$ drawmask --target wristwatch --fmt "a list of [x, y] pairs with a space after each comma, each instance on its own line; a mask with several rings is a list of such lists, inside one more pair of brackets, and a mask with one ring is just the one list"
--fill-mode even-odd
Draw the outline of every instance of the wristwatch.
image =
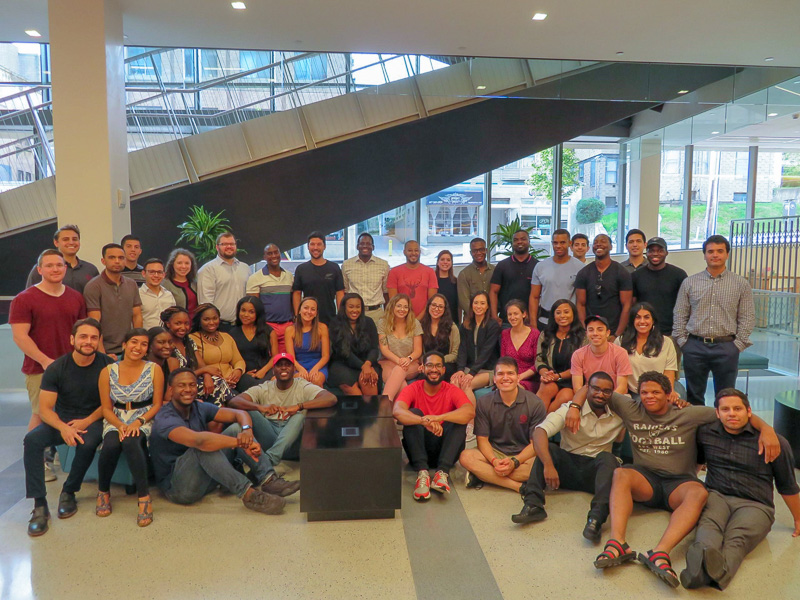
[[244, 431], [252, 429], [251, 425], [248, 425], [246, 424], [241, 426], [242, 431]]
[[515, 469], [520, 467], [520, 461], [515, 457], [510, 457], [511, 461], [514, 463], [515, 467]]
[[569, 404], [569, 408], [576, 408], [580, 411], [582, 406], [574, 402], [570, 401]]

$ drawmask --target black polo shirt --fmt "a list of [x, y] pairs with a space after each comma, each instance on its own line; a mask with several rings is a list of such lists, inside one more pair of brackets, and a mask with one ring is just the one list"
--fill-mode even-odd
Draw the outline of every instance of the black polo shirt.
[[546, 418], [547, 412], [541, 399], [533, 393], [518, 387], [518, 393], [515, 402], [510, 406], [505, 405], [498, 390], [478, 398], [476, 405], [476, 414], [474, 424], [474, 432], [476, 436], [488, 437], [492, 447], [505, 454], [512, 456], [519, 454], [524, 448], [530, 444], [535, 427]]
[[501, 319], [506, 320], [505, 305], [514, 298], [521, 301], [527, 306], [530, 294], [532, 273], [539, 261], [532, 256], [528, 256], [527, 260], [519, 261], [513, 255], [497, 263], [489, 284], [496, 284], [500, 286], [498, 294], [498, 308]]
[[619, 325], [622, 306], [619, 295], [621, 291], [632, 291], [632, 285], [631, 276], [626, 269], [614, 260], [603, 273], [599, 272], [595, 262], [588, 264], [578, 272], [574, 285], [575, 289], [581, 289], [586, 290], [586, 315], [602, 315], [608, 322], [612, 334], [616, 332]]
[[647, 267], [638, 269], [631, 275], [633, 291], [633, 296], [640, 302], [648, 302], [654, 307], [660, 330], [664, 335], [672, 335], [674, 309], [682, 282], [687, 278], [687, 273], [682, 269], [673, 265], [667, 264], [662, 270], [653, 270]]
[[755, 501], [773, 508], [773, 480], [780, 495], [793, 495], [800, 492], [794, 473], [794, 460], [791, 447], [783, 436], [778, 435], [781, 448], [780, 455], [773, 462], [766, 464], [758, 449], [759, 432], [748, 423], [740, 434], [734, 435], [727, 432], [720, 421], [701, 426], [697, 432], [698, 462], [705, 460], [707, 467], [706, 487], [719, 493]]
[[[100, 273], [94, 264], [76, 258], [77, 262], [76, 267], [72, 267], [68, 262], [66, 273], [62, 283], [82, 294], [87, 283]], [[42, 278], [37, 269], [37, 265], [34, 265], [28, 276], [26, 284], [26, 289], [41, 282]]]

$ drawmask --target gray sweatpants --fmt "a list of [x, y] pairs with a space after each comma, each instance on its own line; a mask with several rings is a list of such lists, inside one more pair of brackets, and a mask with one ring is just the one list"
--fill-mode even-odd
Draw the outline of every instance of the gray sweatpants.
[[767, 536], [774, 522], [774, 508], [752, 500], [726, 495], [710, 490], [708, 500], [697, 526], [696, 541], [706, 547], [718, 549], [724, 558], [725, 574], [717, 583], [721, 589], [725, 589], [732, 579], [745, 557], [750, 552]]

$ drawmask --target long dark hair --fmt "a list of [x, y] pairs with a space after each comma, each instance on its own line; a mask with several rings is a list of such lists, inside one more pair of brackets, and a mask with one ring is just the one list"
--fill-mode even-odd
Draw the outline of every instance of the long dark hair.
[[656, 314], [655, 309], [650, 303], [645, 302], [641, 302], [632, 307], [629, 314], [629, 320], [627, 326], [622, 335], [620, 341], [620, 346], [630, 354], [635, 352], [637, 344], [637, 332], [634, 325], [636, 316], [641, 309], [650, 312], [653, 324], [642, 351], [644, 357], [654, 357], [660, 355], [664, 341], [664, 337], [660, 330]]
[[237, 302], [235, 323], [237, 327], [242, 328], [242, 323], [239, 315], [242, 304], [249, 303], [253, 306], [255, 313], [255, 335], [254, 340], [260, 354], [269, 357], [270, 353], [270, 340], [269, 340], [271, 329], [267, 324], [265, 318], [265, 310], [259, 297], [248, 295], [242, 298]]
[[[341, 300], [337, 313], [330, 325], [330, 338], [332, 347], [335, 354], [344, 358], [351, 354], [362, 355], [367, 353], [371, 348], [367, 329], [369, 317], [365, 316], [365, 305], [362, 297], [356, 293], [346, 293]], [[352, 299], [357, 299], [361, 307], [361, 312], [355, 322], [355, 332], [351, 327], [350, 320], [346, 312], [346, 303]]]
[[567, 299], [559, 299], [554, 302], [551, 308], [548, 321], [543, 331], [541, 339], [541, 349], [540, 357], [543, 362], [548, 363], [547, 357], [550, 346], [556, 343], [558, 339], [557, 334], [559, 328], [554, 316], [556, 310], [564, 304], [568, 305], [572, 309], [573, 319], [569, 331], [565, 339], [574, 351], [580, 347], [583, 343], [585, 338], [585, 330], [578, 316], [578, 312], [575, 304]]
[[451, 251], [445, 249], [438, 253], [436, 262], [435, 271], [437, 278], [441, 278], [438, 263], [442, 255], [446, 254], [450, 256], [451, 262], [451, 267], [448, 273], [448, 280], [452, 283], [456, 283], [457, 280], [454, 274], [454, 262], [453, 255]]
[[[420, 320], [421, 327], [423, 332], [423, 347], [425, 351], [446, 349], [445, 355], [450, 352], [450, 336], [453, 323], [452, 314], [446, 297], [441, 294], [437, 293], [428, 299], [423, 316]], [[439, 322], [437, 333], [435, 337], [431, 334], [431, 326], [430, 305], [434, 299], [440, 299], [444, 302], [445, 308]]]
[[197, 259], [191, 251], [181, 248], [175, 248], [169, 255], [165, 267], [165, 278], [168, 280], [173, 280], [175, 276], [174, 263], [177, 257], [183, 255], [190, 259], [191, 265], [190, 271], [186, 274], [187, 281], [190, 285], [195, 281], [197, 273]]
[[474, 294], [470, 300], [467, 314], [463, 321], [463, 324], [466, 329], [470, 330], [474, 328], [475, 318], [473, 307], [474, 300], [479, 296], [484, 296], [489, 306], [479, 327], [486, 327], [490, 318], [491, 305], [488, 293], [480, 291]]
[[191, 333], [193, 333], [201, 331], [201, 322], [203, 313], [209, 310], [212, 310], [216, 312], [218, 317], [220, 316], [220, 311], [214, 304], [210, 303], [205, 303], [197, 306], [195, 313], [192, 319]]
[[[166, 330], [176, 337], [171, 330], [169, 324], [175, 315], [182, 314], [189, 316], [189, 312], [186, 308], [179, 306], [173, 306], [167, 308], [160, 314], [160, 318]], [[197, 362], [195, 354], [195, 345], [188, 333], [181, 341], [184, 345], [186, 352], [185, 358], [190, 368], [197, 369]], [[174, 352], [180, 352], [176, 347]]]

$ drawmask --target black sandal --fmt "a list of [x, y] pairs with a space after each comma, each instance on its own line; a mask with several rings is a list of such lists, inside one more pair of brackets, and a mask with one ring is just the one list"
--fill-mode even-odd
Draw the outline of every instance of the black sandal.
[[137, 525], [140, 527], [145, 527], [153, 523], [152, 500], [149, 495], [146, 500], [139, 500], [138, 504], [142, 509], [144, 511], [137, 514]]
[[[676, 573], [672, 567], [670, 557], [668, 553], [661, 551], [648, 550], [646, 555], [639, 552], [638, 558], [639, 562], [645, 566], [658, 577], [675, 589], [680, 585], [680, 581]], [[662, 560], [666, 562], [659, 565], [655, 564], [657, 560]]]
[[[617, 566], [636, 559], [636, 553], [631, 549], [627, 543], [613, 539], [609, 539], [604, 546], [604, 551], [598, 555], [594, 562], [594, 566], [599, 569]], [[616, 550], [616, 553], [610, 549]]]

